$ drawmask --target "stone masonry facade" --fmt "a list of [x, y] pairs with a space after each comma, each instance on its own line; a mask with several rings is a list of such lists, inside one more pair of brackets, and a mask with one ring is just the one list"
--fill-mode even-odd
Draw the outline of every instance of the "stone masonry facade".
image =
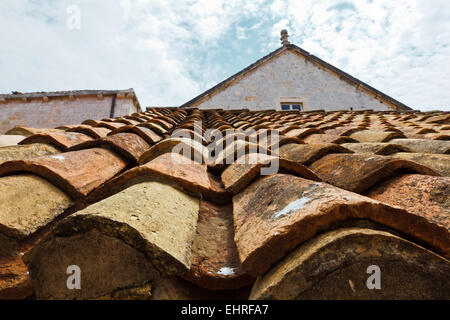
[[[38, 128], [53, 128], [64, 125], [69, 125], [78, 124], [87, 119], [93, 119], [98, 120], [111, 117], [111, 111], [114, 94], [107, 95], [71, 95], [52, 97], [44, 96], [40, 97], [20, 98], [9, 97], [0, 101], [0, 135], [16, 126], [24, 126]], [[112, 117], [121, 117], [140, 111], [140, 108], [136, 104], [135, 96], [130, 96], [116, 97], [114, 110]]]
[[237, 79], [230, 85], [215, 92], [209, 97], [191, 106], [202, 109], [219, 108], [226, 110], [241, 108], [246, 108], [250, 110], [262, 110], [273, 109], [280, 110], [280, 102], [302, 102], [304, 111], [323, 109], [327, 111], [342, 110], [364, 110], [371, 109], [375, 111], [393, 110], [388, 103], [359, 87], [340, 79], [338, 75], [306, 59], [301, 55], [288, 49], [243, 76]]

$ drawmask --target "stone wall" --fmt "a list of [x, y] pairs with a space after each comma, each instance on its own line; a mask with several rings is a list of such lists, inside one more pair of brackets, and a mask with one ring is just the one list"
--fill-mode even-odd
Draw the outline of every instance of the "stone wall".
[[280, 109], [280, 102], [302, 102], [305, 111], [318, 109], [335, 110], [349, 109], [358, 110], [368, 109], [379, 110], [392, 110], [387, 102], [383, 102], [372, 95], [341, 79], [330, 71], [320, 67], [316, 64], [307, 60], [299, 54], [289, 51], [285, 51], [278, 56], [270, 60], [244, 76], [210, 98], [192, 106], [203, 109], [210, 108], [236, 109], [247, 108], [251, 110]]
[[[4, 133], [15, 126], [25, 126], [37, 128], [52, 128], [65, 125], [79, 124], [88, 119], [100, 120], [104, 118], [109, 118], [111, 109], [112, 99], [113, 95], [107, 95], [100, 99], [95, 96], [76, 96], [70, 100], [68, 96], [58, 97], [50, 97], [46, 103], [41, 97], [31, 98], [26, 102], [20, 99], [6, 99], [6, 101], [0, 103], [0, 134]], [[137, 112], [132, 98], [125, 98], [121, 99], [117, 98], [116, 103], [114, 117], [118, 117], [128, 115]]]

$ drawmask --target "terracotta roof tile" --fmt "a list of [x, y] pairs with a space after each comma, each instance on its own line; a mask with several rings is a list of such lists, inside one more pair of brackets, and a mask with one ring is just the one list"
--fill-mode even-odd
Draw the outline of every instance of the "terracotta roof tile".
[[425, 122], [430, 123], [436, 123], [449, 124], [450, 122], [450, 114], [443, 114], [445, 115], [440, 115], [427, 118], [425, 121]]
[[384, 156], [365, 154], [329, 154], [313, 163], [310, 167], [322, 180], [341, 188], [351, 191], [358, 192], [362, 192], [377, 183], [401, 170], [407, 170], [413, 172], [431, 175], [439, 175], [431, 169], [411, 161]]
[[[189, 270], [192, 261], [191, 248], [194, 238], [198, 216], [199, 200], [160, 182], [150, 181], [134, 185], [108, 198], [91, 205], [62, 221], [50, 236], [42, 241], [26, 254], [24, 260], [29, 268], [32, 277], [39, 272], [39, 279], [35, 289], [38, 298], [95, 298], [124, 287], [144, 285], [157, 277], [157, 272], [154, 268], [167, 275], [182, 274]], [[84, 279], [86, 290], [75, 290], [71, 293], [62, 286], [52, 288], [45, 283], [49, 281], [56, 286], [57, 282], [51, 278], [66, 277], [65, 273], [57, 274], [50, 270], [65, 270], [67, 262], [77, 255], [84, 258], [77, 261], [87, 278]], [[112, 281], [104, 281], [101, 285], [94, 279], [118, 272], [123, 274]], [[102, 264], [98, 264], [98, 254], [101, 254]]]
[[40, 143], [50, 144], [63, 150], [66, 151], [73, 147], [81, 144], [88, 141], [94, 141], [91, 137], [85, 134], [76, 132], [52, 132], [36, 134], [30, 136], [20, 142], [21, 145]]
[[4, 176], [19, 172], [30, 172], [47, 179], [75, 198], [83, 197], [106, 181], [122, 171], [126, 167], [127, 163], [110, 150], [102, 148], [93, 148], [84, 150], [67, 152], [59, 155], [46, 156], [24, 160], [18, 160], [6, 162], [0, 165], [0, 176]]
[[44, 179], [33, 175], [25, 174], [0, 177], [0, 203], [2, 203], [2, 207], [0, 211], [0, 229], [2, 238], [0, 241], [0, 256], [5, 255], [9, 250], [9, 254], [15, 250], [17, 246], [17, 241], [25, 238], [51, 222], [55, 218], [69, 208], [73, 203], [68, 195]]
[[4, 147], [0, 148], [0, 164], [8, 161], [28, 159], [41, 156], [57, 154], [61, 152], [59, 149], [47, 144], [40, 144], [36, 144], [22, 145]]
[[450, 176], [450, 154], [441, 154], [419, 153], [411, 153], [399, 152], [397, 153], [391, 154], [392, 157], [397, 158], [409, 160], [420, 164], [433, 170], [442, 176]]
[[437, 131], [431, 128], [422, 128], [419, 130], [414, 132], [414, 134], [420, 134], [433, 133], [437, 133]]
[[[262, 174], [270, 174], [271, 166], [277, 166], [275, 173], [279, 171], [288, 173], [302, 177], [310, 180], [319, 181], [321, 180], [311, 171], [306, 167], [299, 163], [281, 158], [257, 153], [252, 153], [241, 157], [223, 171], [221, 178], [227, 191], [231, 193], [236, 194], [240, 192], [244, 189], [254, 180]], [[265, 168], [268, 173], [264, 173], [263, 168]]]
[[254, 275], [262, 275], [274, 263], [299, 244], [312, 237], [318, 232], [325, 230], [333, 223], [353, 218], [368, 219], [417, 238], [431, 246], [446, 257], [450, 256], [450, 241], [449, 230], [422, 217], [398, 208], [389, 206], [383, 203], [325, 184], [287, 175], [278, 174], [261, 179], [251, 185], [244, 191], [233, 198], [235, 226], [235, 238], [241, 261], [246, 271]]
[[325, 133], [338, 136], [349, 136], [354, 133], [363, 130], [360, 128], [355, 127], [351, 127], [341, 126], [343, 127], [332, 128], [334, 129], [329, 129], [325, 130]]
[[90, 148], [94, 148], [103, 146], [107, 146], [109, 147], [129, 161], [137, 164], [141, 155], [151, 147], [144, 139], [137, 135], [133, 133], [127, 132], [122, 132], [120, 133], [112, 134], [100, 139], [85, 142], [74, 146], [70, 149], [71, 151]]
[[134, 115], [130, 115], [122, 117], [125, 119], [133, 120], [139, 123], [141, 122], [145, 122], [149, 120], [140, 116], [138, 115], [140, 114], [136, 114]]
[[439, 140], [450, 140], [450, 136], [448, 133], [442, 132], [437, 132], [433, 133], [418, 134], [414, 133], [407, 133], [406, 136], [410, 139], [420, 139]]
[[129, 186], [141, 181], [164, 181], [191, 194], [201, 195], [216, 202], [222, 203], [230, 200], [230, 196], [225, 190], [221, 182], [207, 171], [207, 166], [204, 164], [198, 164], [178, 154], [172, 153], [165, 153], [142, 165], [134, 168], [127, 171], [115, 178], [107, 182], [87, 198], [89, 202], [95, 202], [117, 192], [118, 192]]
[[[399, 207], [403, 208], [417, 215], [422, 216], [436, 224], [441, 225], [450, 231], [450, 205], [449, 201], [450, 187], [450, 177], [440, 177], [426, 176], [414, 174], [405, 174], [384, 181], [377, 186], [368, 191], [366, 195], [371, 198]], [[398, 197], [403, 194], [407, 196], [404, 197]]]
[[165, 153], [171, 153], [177, 151], [179, 153], [183, 153], [186, 157], [188, 152], [190, 153], [190, 159], [193, 160], [198, 159], [202, 164], [204, 161], [204, 155], [207, 154], [207, 150], [200, 142], [193, 140], [189, 138], [168, 138], [154, 145], [140, 156], [139, 163], [143, 164], [150, 161], [156, 158]]
[[441, 132], [437, 133], [429, 133], [425, 134], [425, 138], [435, 140], [442, 140], [446, 141], [450, 140], [450, 134], [445, 132]]
[[[115, 122], [99, 121], [97, 121], [95, 125], [95, 127], [103, 127], [112, 130], [114, 130], [123, 126], [128, 125], [124, 123]], [[94, 125], [90, 123], [92, 122], [86, 122], [86, 121], [82, 123], [85, 124], [87, 124]]]
[[427, 153], [446, 154], [450, 154], [450, 141], [433, 141], [425, 139], [394, 139], [389, 142], [396, 144], [398, 144], [406, 147], [417, 153]]
[[157, 134], [152, 130], [151, 129], [144, 126], [127, 125], [114, 130], [109, 133], [109, 135], [111, 135], [124, 132], [130, 132], [134, 133], [138, 135], [142, 138], [149, 144], [154, 144], [162, 140], [162, 137]]
[[31, 135], [42, 133], [57, 132], [62, 132], [63, 130], [47, 128], [31, 128], [23, 126], [17, 126], [12, 129], [6, 132], [6, 135], [21, 135], [27, 137]]
[[275, 150], [286, 144], [306, 144], [301, 139], [294, 137], [286, 137], [281, 135], [279, 136], [279, 140], [278, 142], [274, 141], [272, 142], [270, 137], [261, 140], [260, 143], [265, 146], [269, 146], [270, 149], [274, 149]]
[[171, 137], [178, 137], [189, 138], [199, 142], [200, 143], [206, 146], [208, 142], [205, 136], [199, 134], [201, 133], [194, 131], [190, 129], [182, 128], [174, 130], [171, 134]]
[[312, 134], [303, 139], [303, 141], [309, 144], [314, 144], [329, 143], [340, 144], [345, 143], [358, 142], [357, 141], [349, 137], [343, 136], [337, 136], [329, 134]]
[[98, 125], [103, 123], [102, 121], [90, 119], [86, 119], [88, 120], [83, 121], [81, 125], [87, 125], [95, 127], [99, 126]]
[[258, 144], [239, 139], [227, 145], [217, 154], [210, 160], [209, 166], [214, 170], [219, 171], [225, 169], [225, 168], [243, 155], [251, 153], [269, 154], [270, 156], [271, 151], [267, 148]]
[[29, 297], [33, 294], [33, 288], [30, 276], [27, 273], [28, 271], [21, 257], [18, 253], [11, 257], [0, 257], [0, 300], [14, 300], [25, 299]]
[[231, 204], [223, 205], [218, 205], [205, 201], [201, 201], [197, 230], [192, 249], [193, 260], [191, 268], [184, 278], [202, 287], [215, 290], [234, 289], [240, 288], [250, 284], [254, 281], [242, 268], [234, 239], [233, 209]]
[[[53, 236], [42, 241], [33, 247], [32, 251], [23, 257], [33, 281], [34, 293], [37, 299], [104, 299], [109, 295], [113, 295], [110, 299], [125, 288], [131, 291], [144, 290], [147, 300], [151, 289], [150, 284], [157, 276], [157, 271], [145, 257], [143, 253], [126, 244], [122, 240], [101, 233], [96, 229], [92, 229], [84, 233], [66, 236]], [[67, 278], [66, 269], [75, 263], [83, 273], [83, 290], [68, 290], [66, 284]], [[105, 275], [112, 275], [107, 279]]]
[[333, 153], [333, 154], [342, 153], [352, 153], [352, 151], [348, 149], [341, 145], [333, 144], [329, 143], [317, 144], [301, 144], [289, 143], [291, 144], [286, 144], [280, 147], [279, 152], [280, 157], [283, 158], [301, 163], [305, 165], [308, 165], [328, 154]]
[[368, 142], [364, 143], [347, 143], [340, 145], [356, 153], [369, 153], [379, 155], [391, 155], [398, 152], [413, 152], [412, 150], [404, 146], [398, 144], [390, 143], [380, 143]]
[[93, 139], [102, 138], [106, 136], [107, 134], [111, 132], [111, 130], [106, 128], [100, 127], [95, 127], [88, 125], [76, 125], [66, 131], [69, 132], [78, 132], [83, 133], [93, 138]]
[[354, 139], [360, 142], [376, 142], [380, 143], [383, 142], [387, 142], [395, 138], [405, 138], [405, 136], [400, 132], [379, 131], [367, 130], [363, 130], [361, 131], [355, 132], [350, 135], [350, 138]]
[[280, 133], [288, 137], [295, 137], [301, 139], [303, 139], [313, 134], [319, 134], [323, 133], [323, 131], [319, 129], [307, 128], [308, 129], [302, 128], [293, 128], [289, 127], [288, 129], [281, 130]]
[[[450, 286], [448, 279], [450, 275], [450, 268], [447, 260], [415, 244], [386, 232], [364, 229], [353, 228], [336, 230], [322, 235], [299, 247], [280, 262], [270, 272], [258, 278], [249, 299], [289, 300], [300, 299], [325, 299], [447, 299]], [[372, 263], [383, 270], [383, 283], [389, 283], [388, 287], [381, 290], [370, 290], [366, 285], [368, 264]], [[414, 280], [410, 279], [414, 273]]]

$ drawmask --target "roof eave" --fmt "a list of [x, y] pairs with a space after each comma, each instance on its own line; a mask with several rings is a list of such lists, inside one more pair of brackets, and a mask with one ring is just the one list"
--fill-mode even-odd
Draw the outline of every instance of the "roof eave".
[[63, 97], [72, 96], [77, 97], [98, 95], [109, 96], [113, 95], [122, 94], [129, 98], [133, 99], [133, 103], [135, 106], [138, 112], [142, 110], [139, 101], [135, 92], [133, 88], [128, 89], [120, 90], [80, 90], [66, 91], [44, 92], [39, 92], [4, 94], [0, 94], [0, 99], [6, 100], [9, 99], [27, 99], [47, 97], [48, 98]]

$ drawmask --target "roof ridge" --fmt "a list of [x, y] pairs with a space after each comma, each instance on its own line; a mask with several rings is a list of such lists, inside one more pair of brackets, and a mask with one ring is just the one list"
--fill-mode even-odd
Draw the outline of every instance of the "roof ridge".
[[17, 91], [13, 91], [9, 94], [0, 94], [0, 98], [14, 98], [31, 97], [54, 96], [76, 95], [104, 94], [127, 93], [132, 93], [136, 96], [135, 92], [133, 88], [127, 89], [110, 90], [94, 89], [72, 90], [50, 91], [45, 91], [25, 92], [25, 93]]

